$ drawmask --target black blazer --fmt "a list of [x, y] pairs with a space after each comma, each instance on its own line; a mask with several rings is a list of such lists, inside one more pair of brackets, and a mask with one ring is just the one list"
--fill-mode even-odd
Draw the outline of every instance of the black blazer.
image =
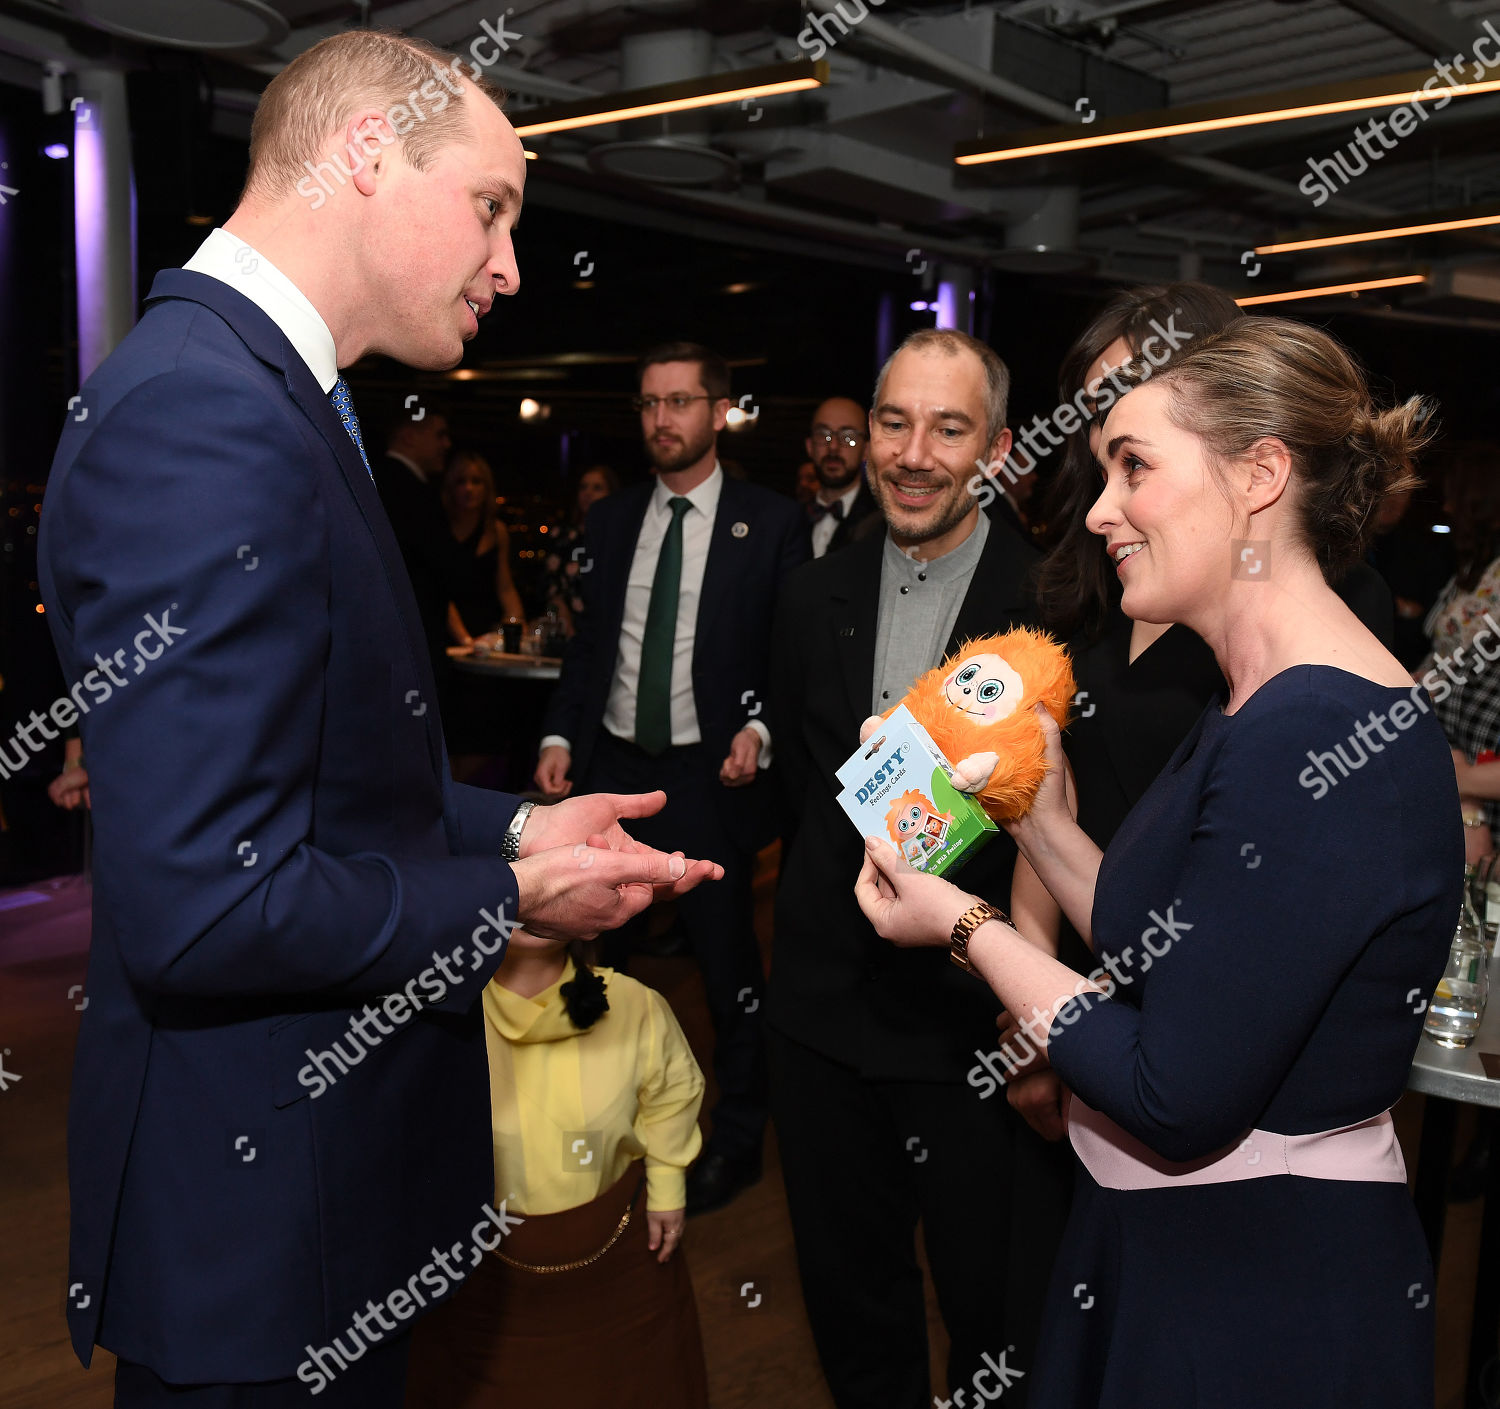
[[405, 563], [431, 653], [440, 657], [450, 640], [447, 628], [447, 607], [451, 597], [447, 557], [451, 536], [436, 484], [421, 482], [406, 464], [388, 453], [371, 459], [371, 468], [376, 487]]
[[[700, 595], [693, 654], [693, 687], [704, 756], [716, 774], [734, 735], [753, 718], [768, 718], [768, 667], [773, 609], [783, 578], [809, 556], [808, 530], [795, 502], [756, 485], [724, 477]], [[565, 652], [562, 672], [545, 714], [543, 733], [567, 737], [572, 747], [571, 777], [585, 780], [615, 675], [626, 590], [639, 532], [656, 482], [651, 481], [597, 501], [589, 510], [579, 559], [585, 608], [578, 630]], [[746, 844], [763, 845], [770, 818], [770, 784], [763, 775], [746, 788], [718, 788], [731, 825], [751, 827]]]
[[[873, 1078], [962, 1082], [978, 1048], [993, 1049], [999, 1002], [986, 986], [952, 966], [944, 949], [899, 949], [878, 937], [857, 908], [852, 889], [864, 855], [861, 836], [838, 804], [836, 772], [858, 745], [859, 725], [871, 712], [883, 541], [881, 534], [801, 568], [788, 579], [778, 610], [772, 657], [772, 724], [782, 796], [783, 854], [775, 912], [775, 948], [767, 1001], [768, 1022], [790, 1037]], [[1040, 555], [1004, 524], [994, 520], [946, 649], [952, 652], [964, 639], [1036, 622], [1029, 576]], [[1003, 832], [956, 874], [959, 885], [1007, 908], [1016, 847]]]

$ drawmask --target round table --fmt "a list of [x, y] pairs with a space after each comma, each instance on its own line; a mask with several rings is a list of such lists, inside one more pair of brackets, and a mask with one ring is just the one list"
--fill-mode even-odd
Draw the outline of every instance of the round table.
[[561, 662], [560, 658], [506, 653], [468, 652], [461, 648], [450, 648], [448, 654], [454, 668], [469, 673], [494, 679], [555, 681], [560, 677]]
[[[1423, 1035], [1414, 1057], [1406, 1088], [1426, 1095], [1413, 1198], [1428, 1241], [1435, 1272], [1440, 1260], [1458, 1102], [1500, 1109], [1500, 1080], [1486, 1075], [1480, 1053], [1500, 1054], [1500, 997], [1494, 992], [1500, 980], [1500, 968], [1494, 958], [1489, 961], [1491, 994], [1478, 1034], [1465, 1048], [1445, 1048]], [[1492, 1149], [1481, 1226], [1478, 1269], [1466, 1378], [1465, 1405], [1484, 1409], [1479, 1380], [1483, 1368], [1497, 1354], [1496, 1328], [1500, 1315], [1500, 1166], [1500, 1149]]]

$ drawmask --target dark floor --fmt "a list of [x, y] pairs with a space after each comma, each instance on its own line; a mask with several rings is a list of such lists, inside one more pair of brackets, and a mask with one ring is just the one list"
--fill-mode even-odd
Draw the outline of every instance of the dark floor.
[[[111, 1402], [112, 1357], [100, 1350], [89, 1372], [80, 1369], [67, 1343], [64, 1317], [66, 1249], [65, 1107], [85, 962], [87, 892], [78, 881], [58, 881], [0, 893], [0, 1052], [7, 1075], [0, 1099], [0, 1404], [9, 1409], [105, 1409]], [[714, 1409], [831, 1409], [804, 1319], [773, 1135], [764, 1179], [727, 1208], [691, 1221], [685, 1243], [700, 1306]], [[1458, 1409], [1476, 1271], [1480, 1204], [1450, 1206], [1438, 1292], [1438, 1409]], [[698, 978], [690, 959], [641, 959], [631, 971], [668, 995], [706, 1072], [712, 1034]], [[1423, 1098], [1409, 1095], [1395, 1109], [1397, 1128], [1410, 1170], [1415, 1167]], [[767, 955], [775, 852], [765, 854], [757, 889], [757, 926]], [[929, 1296], [929, 1321], [936, 1367], [943, 1362], [943, 1335]], [[1461, 1117], [1457, 1143], [1465, 1143], [1471, 1122]]]

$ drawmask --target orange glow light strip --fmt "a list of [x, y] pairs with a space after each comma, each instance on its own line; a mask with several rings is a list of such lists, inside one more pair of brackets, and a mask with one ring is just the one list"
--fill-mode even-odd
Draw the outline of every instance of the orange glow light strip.
[[1401, 87], [1373, 94], [1319, 102], [1306, 102], [1283, 108], [1262, 109], [1110, 132], [1032, 142], [1025, 145], [969, 152], [954, 156], [958, 165], [973, 165], [1273, 123], [1381, 107], [1438, 101], [1447, 98], [1500, 91], [1500, 78], [1472, 84], [1443, 85], [1433, 90]]
[[1474, 228], [1500, 224], [1500, 212], [1481, 216], [1410, 224], [1394, 227], [1289, 241], [1257, 247], [1254, 252], [1258, 255], [1268, 255], [1339, 246], [1416, 235]]
[[1411, 274], [1384, 278], [1238, 298], [1234, 301], [1241, 307], [1286, 302], [1314, 297], [1356, 293], [1379, 289], [1426, 283], [1429, 279], [1427, 274]]
[[666, 114], [756, 98], [774, 96], [819, 87], [823, 81], [813, 75], [770, 83], [717, 91], [665, 101], [626, 106], [530, 124], [520, 123], [514, 129], [518, 136], [527, 137], [605, 124], [616, 121]]

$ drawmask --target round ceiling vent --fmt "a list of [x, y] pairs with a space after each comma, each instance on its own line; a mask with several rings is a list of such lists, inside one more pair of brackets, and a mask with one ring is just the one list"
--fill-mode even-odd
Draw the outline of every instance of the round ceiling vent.
[[195, 50], [231, 50], [262, 47], [280, 42], [290, 33], [287, 21], [262, 0], [62, 0], [64, 9], [100, 29], [147, 44]]
[[989, 267], [1006, 272], [1027, 275], [1059, 275], [1091, 272], [1098, 262], [1094, 255], [1075, 250], [1041, 247], [1013, 247], [997, 251], [988, 257]]
[[739, 167], [735, 157], [701, 143], [666, 137], [603, 144], [590, 150], [588, 160], [590, 167], [597, 172], [664, 186], [697, 187], [732, 183], [738, 179]]

